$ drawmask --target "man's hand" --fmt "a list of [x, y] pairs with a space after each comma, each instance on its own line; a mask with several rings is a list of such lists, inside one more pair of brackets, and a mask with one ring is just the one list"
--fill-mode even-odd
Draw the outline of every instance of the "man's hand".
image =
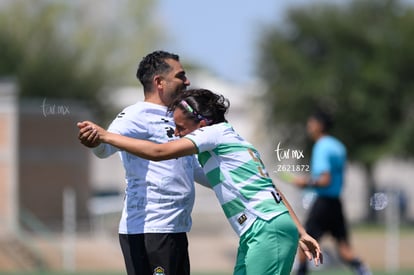
[[305, 232], [300, 238], [299, 241], [299, 246], [304, 253], [310, 262], [313, 258], [315, 266], [317, 266], [320, 264], [318, 263], [323, 264], [323, 255], [320, 249], [320, 247], [317, 241]]
[[83, 121], [85, 122], [79, 122], [78, 121], [77, 126], [80, 130], [79, 131], [78, 138], [83, 145], [90, 148], [97, 147], [101, 142], [99, 141], [99, 137], [97, 133], [96, 129], [94, 129], [93, 124], [87, 121]]
[[298, 187], [303, 188], [304, 188], [309, 185], [308, 184], [309, 180], [308, 177], [302, 176], [296, 176], [298, 177], [294, 177], [291, 182]]

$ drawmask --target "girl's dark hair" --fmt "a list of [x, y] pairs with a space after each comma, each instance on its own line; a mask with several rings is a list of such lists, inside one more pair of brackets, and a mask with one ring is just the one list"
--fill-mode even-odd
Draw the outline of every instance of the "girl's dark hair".
[[168, 109], [169, 112], [173, 112], [177, 108], [183, 110], [186, 117], [198, 121], [205, 120], [208, 126], [209, 125], [215, 124], [223, 122], [227, 122], [225, 115], [230, 105], [230, 102], [224, 96], [216, 94], [206, 89], [189, 89], [191, 90], [186, 90], [178, 94], [177, 96], [169, 106]]

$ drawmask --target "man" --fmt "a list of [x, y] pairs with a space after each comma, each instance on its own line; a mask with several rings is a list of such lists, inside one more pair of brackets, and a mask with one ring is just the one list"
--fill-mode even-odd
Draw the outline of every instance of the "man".
[[[354, 255], [349, 240], [348, 232], [340, 198], [343, 185], [346, 160], [346, 148], [339, 140], [327, 133], [333, 125], [332, 119], [327, 113], [319, 111], [308, 118], [307, 125], [307, 131], [309, 136], [315, 143], [312, 150], [311, 161], [310, 165], [311, 169], [311, 177], [295, 177], [292, 182], [297, 186], [303, 188], [311, 188], [316, 194], [316, 198], [310, 210], [308, 218], [305, 224], [306, 232], [318, 241], [326, 233], [330, 233], [336, 241], [338, 251], [341, 259], [353, 269], [356, 274], [363, 275], [371, 274], [365, 265]], [[307, 274], [307, 260], [301, 250], [299, 253], [299, 263], [298, 275], [302, 275]]]
[[[190, 274], [187, 237], [186, 233], [191, 229], [191, 213], [194, 202], [194, 179], [201, 183], [208, 183], [194, 155], [170, 160], [155, 162], [140, 158], [124, 151], [119, 151], [126, 173], [126, 186], [124, 206], [119, 226], [119, 237], [128, 275], [149, 275], [156, 274], [185, 275]], [[162, 51], [156, 51], [149, 54], [140, 62], [137, 72], [137, 77], [143, 86], [144, 92], [144, 101], [125, 108], [114, 120], [109, 127], [108, 131], [135, 138], [162, 143], [177, 139], [174, 135], [174, 123], [172, 117], [167, 114], [167, 105], [171, 102], [175, 95], [186, 89], [190, 83], [180, 62], [178, 55]], [[84, 145], [92, 147], [95, 155], [101, 158], [105, 158], [120, 150], [115, 147], [91, 141], [81, 136], [86, 126], [78, 122], [79, 132], [79, 138]]]

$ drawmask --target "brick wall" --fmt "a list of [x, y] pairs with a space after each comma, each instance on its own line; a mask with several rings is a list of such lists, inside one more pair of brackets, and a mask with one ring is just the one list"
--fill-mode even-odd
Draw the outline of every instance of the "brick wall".
[[41, 99], [21, 102], [20, 107], [19, 132], [19, 162], [20, 192], [20, 205], [24, 211], [28, 212], [53, 229], [60, 229], [62, 225], [63, 207], [63, 192], [65, 188], [73, 188], [76, 195], [76, 213], [78, 220], [82, 224], [87, 224], [89, 219], [88, 206], [88, 200], [90, 195], [89, 170], [89, 151], [79, 143], [77, 136], [78, 130], [76, 126], [76, 122], [88, 116], [88, 110], [78, 102], [63, 100], [53, 100], [45, 98]]
[[17, 192], [18, 188], [17, 179], [17, 140], [17, 126], [16, 128], [17, 118], [16, 87], [12, 82], [8, 81], [0, 80], [0, 232], [14, 231], [17, 225]]

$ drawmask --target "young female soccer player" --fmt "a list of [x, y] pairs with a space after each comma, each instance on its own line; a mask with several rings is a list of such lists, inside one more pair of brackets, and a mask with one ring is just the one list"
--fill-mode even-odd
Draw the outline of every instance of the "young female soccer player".
[[314, 260], [315, 266], [322, 262], [322, 256], [318, 242], [308, 235], [288, 202], [281, 192], [275, 187], [264, 166], [256, 149], [249, 143], [235, 132], [225, 118], [229, 103], [227, 99], [208, 90], [202, 89], [183, 91], [168, 108], [172, 112], [176, 126], [175, 135], [182, 137], [181, 139], [162, 144], [130, 138], [108, 132], [92, 122], [86, 121], [81, 123], [80, 137], [107, 143], [145, 159], [159, 161], [194, 154], [198, 154], [198, 159], [216, 195], [229, 222], [240, 238], [237, 258], [234, 270], [235, 275], [279, 274], [284, 275], [290, 274], [297, 250], [298, 244], [310, 261]]

